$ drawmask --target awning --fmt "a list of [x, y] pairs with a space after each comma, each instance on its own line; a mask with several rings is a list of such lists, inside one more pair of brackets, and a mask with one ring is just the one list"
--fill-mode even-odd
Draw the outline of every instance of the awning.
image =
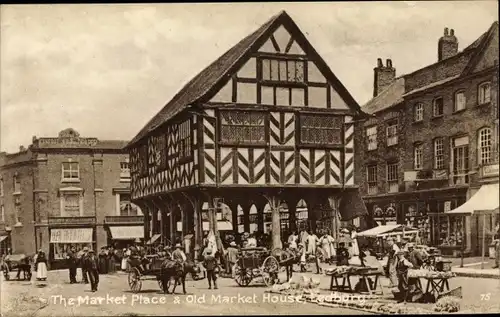
[[152, 244], [156, 241], [161, 237], [161, 234], [154, 234], [146, 244], [148, 245]]
[[405, 235], [410, 234], [418, 233], [418, 229], [403, 225], [398, 224], [394, 225], [386, 225], [378, 226], [373, 228], [356, 234], [357, 237], [382, 237], [400, 235], [404, 232]]
[[141, 239], [144, 238], [144, 227], [142, 226], [109, 226], [111, 234], [113, 240], [131, 240], [139, 238]]
[[355, 218], [367, 215], [368, 213], [367, 209], [362, 199], [358, 189], [347, 190], [344, 192], [339, 205], [339, 211], [341, 216], [341, 220], [345, 221], [354, 219]]
[[92, 243], [93, 239], [93, 228], [69, 228], [67, 229], [51, 229], [51, 234], [50, 243]]
[[4, 241], [8, 236], [0, 236], [0, 242]]
[[[232, 231], [233, 229], [232, 223], [228, 221], [221, 220], [217, 222], [217, 229], [220, 231]], [[209, 231], [209, 223], [210, 222], [207, 221], [203, 222], [203, 231]], [[181, 222], [177, 222], [177, 231], [182, 231], [182, 224]]]
[[488, 184], [482, 185], [480, 189], [468, 200], [462, 205], [452, 210], [444, 213], [446, 214], [455, 215], [472, 215], [478, 212], [490, 212], [499, 209], [499, 184], [497, 183], [495, 184]]

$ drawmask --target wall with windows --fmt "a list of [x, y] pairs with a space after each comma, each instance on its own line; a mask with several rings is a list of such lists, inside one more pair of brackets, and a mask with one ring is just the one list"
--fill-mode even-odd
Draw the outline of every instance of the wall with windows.
[[[447, 170], [450, 176], [450, 185], [455, 184], [475, 182], [479, 176], [478, 169], [479, 165], [494, 159], [495, 107], [491, 102], [493, 90], [491, 84], [493, 80], [493, 73], [486, 73], [458, 82], [425, 91], [408, 99], [406, 103], [410, 105], [423, 105], [423, 115], [421, 120], [415, 120], [415, 109], [407, 107], [406, 116], [413, 119], [406, 130], [406, 137], [413, 146], [404, 157], [404, 170]], [[453, 178], [450, 173], [459, 176]]]

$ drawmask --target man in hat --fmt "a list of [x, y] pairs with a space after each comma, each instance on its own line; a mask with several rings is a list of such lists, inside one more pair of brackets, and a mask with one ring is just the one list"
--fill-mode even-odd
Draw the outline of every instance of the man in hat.
[[85, 265], [86, 258], [88, 254], [89, 250], [89, 248], [88, 247], [84, 247], [81, 252], [80, 254], [80, 258], [79, 260], [82, 272], [82, 281], [84, 284], [88, 284], [89, 282], [88, 278], [87, 269]]
[[392, 237], [388, 237], [387, 239], [387, 243], [390, 249], [389, 253], [388, 254], [388, 262], [387, 264], [389, 277], [391, 284], [392, 288], [398, 285], [397, 271], [396, 272], [397, 258], [396, 253], [400, 251], [399, 247], [397, 245]]
[[411, 242], [407, 244], [408, 253], [408, 257], [409, 261], [410, 261], [415, 269], [419, 269], [422, 266], [423, 262], [423, 258], [421, 254], [415, 247], [414, 243], [411, 243]]
[[236, 264], [238, 255], [238, 251], [236, 243], [233, 241], [231, 242], [230, 242], [229, 246], [226, 250], [226, 254], [228, 263], [229, 273], [233, 274], [234, 272], [234, 265]]
[[97, 291], [98, 286], [99, 282], [99, 267], [98, 258], [92, 249], [90, 249], [85, 259], [84, 266], [86, 267], [86, 271], [87, 271], [91, 286], [91, 291], [93, 292]]
[[398, 282], [397, 285], [399, 291], [398, 302], [408, 301], [410, 293], [410, 287], [409, 289], [410, 284], [408, 278], [408, 269], [413, 267], [412, 263], [405, 258], [405, 250], [399, 250], [395, 252], [396, 256], [396, 269]]
[[70, 252], [68, 252], [67, 257], [69, 271], [69, 275], [70, 283], [71, 284], [77, 283], [76, 279], [77, 265], [77, 257], [75, 247], [71, 247]]
[[179, 243], [178, 242], [175, 246], [175, 249], [172, 254], [172, 259], [183, 264], [187, 259], [187, 257], [182, 249], [182, 245]]
[[218, 289], [216, 281], [217, 279], [216, 271], [217, 265], [217, 260], [213, 254], [213, 250], [209, 248], [209, 249], [206, 250], [206, 256], [204, 257], [203, 264], [206, 270], [207, 277], [210, 290], [212, 287], [212, 283], [213, 281], [214, 289]]
[[345, 242], [340, 242], [336, 254], [337, 252], [337, 266], [345, 266], [349, 265], [349, 254], [348, 250], [345, 246]]

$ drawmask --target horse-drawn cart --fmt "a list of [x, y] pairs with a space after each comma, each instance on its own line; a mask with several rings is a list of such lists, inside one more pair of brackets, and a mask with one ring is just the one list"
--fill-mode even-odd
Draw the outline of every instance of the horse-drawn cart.
[[134, 293], [138, 293], [142, 287], [142, 281], [147, 280], [157, 280], [161, 290], [164, 290], [161, 275], [161, 265], [169, 255], [167, 254], [166, 256], [152, 255], [147, 255], [143, 258], [135, 257], [129, 259], [129, 263], [128, 282], [130, 288]]
[[245, 248], [240, 250], [238, 259], [234, 269], [235, 279], [239, 286], [247, 286], [256, 277], [261, 277], [267, 286], [273, 286], [278, 280], [279, 267], [279, 262], [276, 257], [272, 255], [270, 251], [265, 248]]
[[24, 280], [31, 280], [32, 274], [32, 269], [33, 261], [32, 257], [30, 257], [24, 254], [15, 254], [11, 255], [7, 255], [4, 259], [2, 266], [3, 275], [5, 280], [10, 280], [10, 273], [15, 270], [19, 271], [18, 272], [17, 278], [20, 279], [20, 272], [23, 272], [23, 276]]

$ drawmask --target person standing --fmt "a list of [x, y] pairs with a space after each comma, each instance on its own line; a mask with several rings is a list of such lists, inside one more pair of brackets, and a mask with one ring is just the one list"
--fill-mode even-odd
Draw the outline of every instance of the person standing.
[[87, 270], [85, 265], [85, 261], [88, 254], [89, 248], [85, 246], [80, 254], [80, 260], [79, 260], [82, 272], [82, 283], [87, 284], [89, 283], [88, 278]]
[[500, 263], [500, 225], [498, 222], [495, 229], [494, 239], [495, 245], [495, 264], [493, 267], [494, 269], [499, 267]]
[[226, 251], [228, 264], [229, 270], [229, 274], [230, 272], [233, 276], [234, 274], [234, 267], [237, 261], [238, 254], [238, 250], [234, 241], [232, 241]]
[[305, 247], [307, 244], [308, 233], [306, 229], [304, 229], [300, 232], [299, 239], [299, 243], [302, 243]]
[[190, 255], [191, 254], [192, 244], [193, 235], [191, 231], [189, 231], [187, 235], [185, 235], [183, 240], [184, 244], [184, 251], [186, 255]]
[[37, 275], [36, 279], [39, 281], [46, 281], [47, 277], [47, 260], [46, 255], [41, 248], [38, 252], [37, 258], [35, 264], [35, 265], [37, 269]]
[[217, 261], [213, 253], [212, 249], [207, 249], [203, 262], [206, 271], [209, 287], [210, 290], [212, 287], [212, 283], [213, 281], [214, 289], [217, 289], [217, 281], [216, 283], [217, 278], [216, 271], [217, 265]]
[[92, 292], [96, 292], [98, 288], [99, 280], [99, 269], [98, 259], [93, 250], [91, 249], [90, 249], [84, 261], [84, 265], [88, 274], [88, 278], [90, 282], [91, 286], [91, 290]]
[[98, 257], [98, 260], [99, 270], [102, 274], [106, 274], [107, 272], [107, 268], [106, 270], [107, 264], [107, 256], [105, 247], [102, 247], [100, 250]]
[[248, 239], [247, 241], [248, 243], [247, 242], [247, 247], [250, 248], [257, 247], [257, 241], [255, 237], [255, 234], [251, 234]]
[[323, 252], [324, 253], [326, 262], [330, 263], [333, 259], [334, 251], [333, 253], [334, 247], [334, 238], [327, 232], [329, 231], [325, 231], [323, 236], [321, 237], [319, 242], [320, 242]]
[[108, 273], [111, 274], [115, 273], [116, 271], [117, 253], [113, 246], [110, 246], [108, 250]]
[[396, 253], [396, 263], [397, 281], [398, 281], [397, 285], [399, 292], [399, 297], [398, 302], [408, 301], [409, 296], [409, 290], [410, 292], [408, 277], [408, 269], [413, 267], [412, 263], [406, 259], [404, 255], [406, 253], [402, 250], [398, 250]]
[[321, 271], [319, 263], [319, 260], [316, 253], [316, 249], [319, 243], [319, 240], [316, 234], [309, 230], [308, 232], [307, 243], [307, 251], [306, 249], [307, 254], [313, 258], [315, 262], [317, 270], [316, 274], [320, 274]]
[[288, 245], [290, 249], [297, 249], [297, 246], [298, 236], [295, 231], [292, 231], [288, 238]]
[[78, 282], [76, 281], [77, 265], [77, 260], [76, 251], [74, 247], [72, 247], [68, 253], [67, 256], [68, 263], [69, 273], [70, 284], [74, 284]]
[[400, 251], [400, 249], [392, 237], [388, 237], [387, 240], [388, 245], [390, 249], [389, 253], [388, 254], [388, 260], [387, 265], [388, 269], [388, 273], [392, 288], [398, 285], [397, 271], [396, 267], [397, 263], [397, 258], [396, 254]]

